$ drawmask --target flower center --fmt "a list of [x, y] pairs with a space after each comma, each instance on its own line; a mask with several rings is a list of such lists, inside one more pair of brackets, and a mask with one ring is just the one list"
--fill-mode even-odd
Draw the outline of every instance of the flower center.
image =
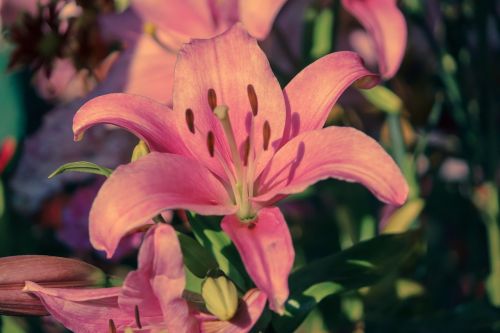
[[[247, 137], [241, 145], [241, 154], [237, 141], [231, 120], [231, 113], [228, 106], [218, 103], [217, 99], [217, 95], [214, 89], [208, 89], [207, 94], [207, 101], [209, 106], [220, 123], [227, 141], [232, 161], [232, 163], [228, 163], [217, 150], [215, 145], [216, 139], [213, 131], [206, 132], [206, 142], [208, 151], [210, 156], [218, 159], [222, 166], [229, 180], [231, 191], [231, 195], [239, 208], [237, 214], [240, 220], [244, 223], [249, 223], [255, 218], [256, 212], [250, 200], [254, 194], [254, 182], [256, 161], [255, 138], [255, 122], [254, 118], [258, 115], [259, 107], [257, 96], [253, 85], [249, 84], [247, 87], [247, 94], [249, 103], [251, 108], [249, 132]], [[195, 123], [195, 118], [192, 109], [187, 108], [185, 114], [185, 118], [188, 129], [193, 134], [200, 132]], [[271, 136], [271, 128], [269, 122], [265, 121], [262, 128], [263, 150], [268, 150]]]

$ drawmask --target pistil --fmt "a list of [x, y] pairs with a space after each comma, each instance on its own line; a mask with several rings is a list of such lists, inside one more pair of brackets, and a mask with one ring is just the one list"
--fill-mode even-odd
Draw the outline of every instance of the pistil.
[[[248, 185], [243, 168], [243, 162], [240, 155], [229, 116], [229, 110], [227, 106], [223, 105], [219, 105], [214, 108], [214, 113], [220, 121], [225, 133], [230, 149], [232, 157], [236, 170], [237, 177], [236, 188], [236, 192], [240, 194], [238, 202], [240, 208], [237, 214], [241, 220], [247, 220], [252, 217], [251, 211], [251, 207], [249, 199]], [[248, 146], [245, 150], [246, 155], [250, 153], [250, 141], [248, 141]]]

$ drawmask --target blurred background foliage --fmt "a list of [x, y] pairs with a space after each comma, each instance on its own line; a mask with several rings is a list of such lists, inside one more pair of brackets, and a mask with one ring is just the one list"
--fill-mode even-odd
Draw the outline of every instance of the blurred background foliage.
[[[499, 109], [500, 4], [492, 0], [404, 0], [399, 2], [408, 24], [408, 44], [403, 63], [397, 75], [381, 87], [363, 93], [352, 87], [331, 112], [329, 124], [356, 127], [377, 139], [393, 156], [402, 169], [411, 187], [410, 201], [395, 213], [384, 207], [365, 189], [358, 185], [328, 180], [286, 200], [281, 206], [289, 223], [296, 248], [296, 269], [381, 234], [417, 230], [420, 240], [419, 247], [373, 286], [327, 296], [307, 317], [297, 332], [500, 332], [500, 236], [498, 216], [499, 156]], [[6, 34], [0, 46], [0, 143], [11, 137], [17, 144], [16, 153], [2, 172], [2, 203], [0, 213], [0, 256], [35, 253], [77, 257], [99, 266], [118, 280], [135, 265], [135, 248], [125, 251], [121, 257], [110, 262], [90, 249], [85, 223], [92, 198], [102, 180], [99, 176], [73, 177], [61, 185], [50, 187], [44, 178], [31, 187], [28, 182], [22, 182], [23, 190], [19, 190], [11, 179], [28, 176], [19, 172], [22, 154], [32, 154], [26, 140], [44, 140], [43, 136], [36, 136], [49, 114], [60, 102], [42, 98], [32, 86], [32, 69], [25, 64], [7, 69], [13, 49]], [[339, 0], [289, 0], [279, 15], [270, 36], [261, 44], [283, 86], [307, 64], [330, 52], [343, 49], [359, 26], [342, 8]], [[49, 319], [3, 317], [2, 333], [33, 332], [63, 332], [62, 328]], [[100, 140], [120, 140], [121, 154], [105, 167], [113, 167], [129, 159], [135, 140], [122, 133], [117, 138], [100, 135]], [[23, 193], [40, 194], [34, 206], [26, 204]], [[51, 142], [44, 150], [59, 150], [61, 145], [78, 144]], [[175, 213], [172, 222], [181, 229], [187, 226]], [[100, 159], [87, 154], [87, 160], [98, 163]], [[70, 118], [77, 107], [66, 111]], [[376, 254], [379, 248], [366, 248]], [[67, 245], [78, 241], [82, 246]]]

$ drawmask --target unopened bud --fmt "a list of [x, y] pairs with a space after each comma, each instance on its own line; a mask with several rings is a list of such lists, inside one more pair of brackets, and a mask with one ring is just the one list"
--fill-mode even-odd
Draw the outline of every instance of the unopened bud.
[[140, 140], [139, 142], [134, 148], [131, 159], [131, 162], [133, 162], [146, 155], [150, 153], [150, 151], [147, 145], [144, 141]]
[[225, 321], [230, 320], [236, 313], [238, 306], [238, 296], [236, 288], [232, 281], [230, 280], [223, 274], [217, 274], [213, 277], [210, 276], [205, 279], [202, 285], [202, 294], [207, 310], [219, 319]]
[[26, 281], [32, 281], [46, 287], [61, 288], [78, 288], [102, 286], [105, 281], [105, 276], [103, 272], [97, 268], [84, 262], [72, 259], [57, 257], [38, 255], [23, 255], [0, 258], [0, 314], [5, 315], [31, 315], [38, 316], [49, 315], [37, 297], [23, 291], [24, 286]]

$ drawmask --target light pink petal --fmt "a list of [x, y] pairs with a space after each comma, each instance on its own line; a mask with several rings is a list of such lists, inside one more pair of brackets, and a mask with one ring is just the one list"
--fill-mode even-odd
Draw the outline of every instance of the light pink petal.
[[285, 131], [287, 139], [291, 139], [302, 132], [322, 128], [331, 110], [343, 92], [353, 83], [362, 88], [371, 88], [379, 82], [376, 75], [368, 71], [363, 65], [361, 58], [354, 52], [343, 51], [330, 54], [319, 59], [300, 72], [284, 89], [284, 93], [287, 104], [287, 127]]
[[396, 5], [396, 0], [342, 0], [342, 4], [352, 15], [356, 17], [371, 35], [376, 45], [378, 55], [379, 69], [384, 78], [391, 78], [398, 70], [405, 52], [407, 39], [407, 29], [406, 22], [403, 15]]
[[125, 49], [111, 68], [106, 78], [106, 84], [116, 87], [120, 87], [120, 91], [127, 93], [140, 95], [151, 98], [159, 102], [171, 104], [172, 97], [174, 69], [176, 58], [175, 47], [170, 52], [164, 49], [148, 35], [142, 34], [133, 44]]
[[175, 208], [191, 210], [201, 214], [212, 215], [222, 215], [234, 213], [235, 209], [223, 184], [207, 169], [195, 161], [178, 155], [153, 152], [132, 163], [118, 167], [107, 180], [101, 188], [95, 200], [91, 210], [89, 220], [90, 236], [91, 242], [96, 249], [106, 251], [108, 258], [112, 256], [120, 239], [128, 233], [143, 225], [149, 220], [164, 210]]
[[236, 215], [225, 216], [220, 227], [229, 235], [238, 250], [248, 273], [258, 288], [266, 294], [269, 300], [271, 309], [279, 313], [284, 312], [284, 304], [289, 295], [288, 284], [288, 277], [294, 261], [294, 249], [288, 227], [278, 207], [260, 209], [255, 220], [249, 223], [242, 223]]
[[287, 0], [239, 0], [240, 12], [240, 18], [245, 27], [252, 36], [259, 39], [264, 39], [268, 34], [279, 11], [286, 1]]
[[153, 0], [132, 0], [132, 7], [138, 14], [142, 18], [143, 22], [153, 23], [160, 29], [168, 31], [172, 30], [178, 33], [199, 38], [207, 38], [212, 36], [215, 32], [216, 27], [210, 6], [210, 1], [204, 0], [185, 0], [181, 1], [175, 0], [164, 0], [160, 2]]
[[399, 206], [405, 202], [408, 192], [408, 186], [400, 170], [393, 160], [376, 141], [354, 128], [332, 126], [323, 129], [305, 132], [291, 140], [279, 150], [259, 180], [258, 196], [253, 200], [265, 205], [283, 195], [300, 192], [320, 180], [328, 178], [334, 178], [352, 182], [358, 182], [365, 186], [381, 201]]
[[163, 315], [165, 326], [170, 332], [198, 332], [198, 322], [191, 314], [187, 303], [182, 297], [185, 286], [185, 274], [182, 254], [175, 231], [170, 225], [160, 224], [150, 229], [146, 235], [144, 242], [140, 250], [138, 259], [139, 263], [137, 271], [129, 273], [124, 283], [123, 292], [120, 298], [120, 306], [133, 312], [136, 305], [139, 309], [139, 313], [149, 316]]
[[206, 319], [201, 322], [201, 333], [246, 333], [253, 327], [259, 318], [264, 308], [267, 299], [265, 294], [257, 289], [254, 288], [248, 291], [244, 296], [234, 317], [229, 321], [221, 321], [212, 316], [206, 316]]
[[[180, 127], [179, 131], [186, 139], [186, 143], [195, 155], [209, 165], [214, 161], [206, 148], [207, 136], [208, 131], [213, 131], [216, 138], [215, 148], [226, 159], [230, 159], [226, 142], [220, 122], [213, 114], [208, 102], [208, 91], [213, 88], [217, 97], [217, 104], [229, 106], [229, 116], [241, 156], [244, 154], [243, 142], [249, 137], [251, 127], [254, 133], [253, 150], [261, 161], [267, 161], [272, 155], [273, 147], [277, 146], [281, 140], [285, 121], [285, 107], [281, 89], [264, 54], [256, 41], [238, 24], [220, 36], [209, 40], [196, 40], [184, 46], [180, 52], [175, 71], [174, 92], [174, 111], [182, 118], [186, 110], [191, 109], [194, 114], [194, 122], [197, 129], [195, 134], [191, 133], [186, 125]], [[254, 87], [258, 103], [257, 116], [252, 117], [252, 110], [247, 89], [250, 84]], [[270, 126], [270, 143], [266, 152], [263, 148], [263, 132], [266, 121]]]
[[76, 333], [84, 333], [107, 332], [109, 325], [109, 321], [111, 318], [119, 329], [126, 326], [134, 326], [134, 317], [121, 310], [118, 306], [117, 300], [121, 288], [82, 289], [45, 288], [33, 282], [27, 282], [24, 291], [32, 293], [39, 297], [45, 307], [54, 318], [70, 330]]
[[73, 130], [76, 141], [80, 139], [88, 128], [95, 125], [104, 123], [111, 124], [124, 128], [128, 130], [145, 141], [151, 150], [165, 152], [178, 153], [182, 154], [185, 150], [180, 137], [176, 129], [175, 120], [172, 110], [166, 106], [144, 97], [119, 93], [114, 93], [97, 97], [86, 103], [78, 110], [73, 120]]

